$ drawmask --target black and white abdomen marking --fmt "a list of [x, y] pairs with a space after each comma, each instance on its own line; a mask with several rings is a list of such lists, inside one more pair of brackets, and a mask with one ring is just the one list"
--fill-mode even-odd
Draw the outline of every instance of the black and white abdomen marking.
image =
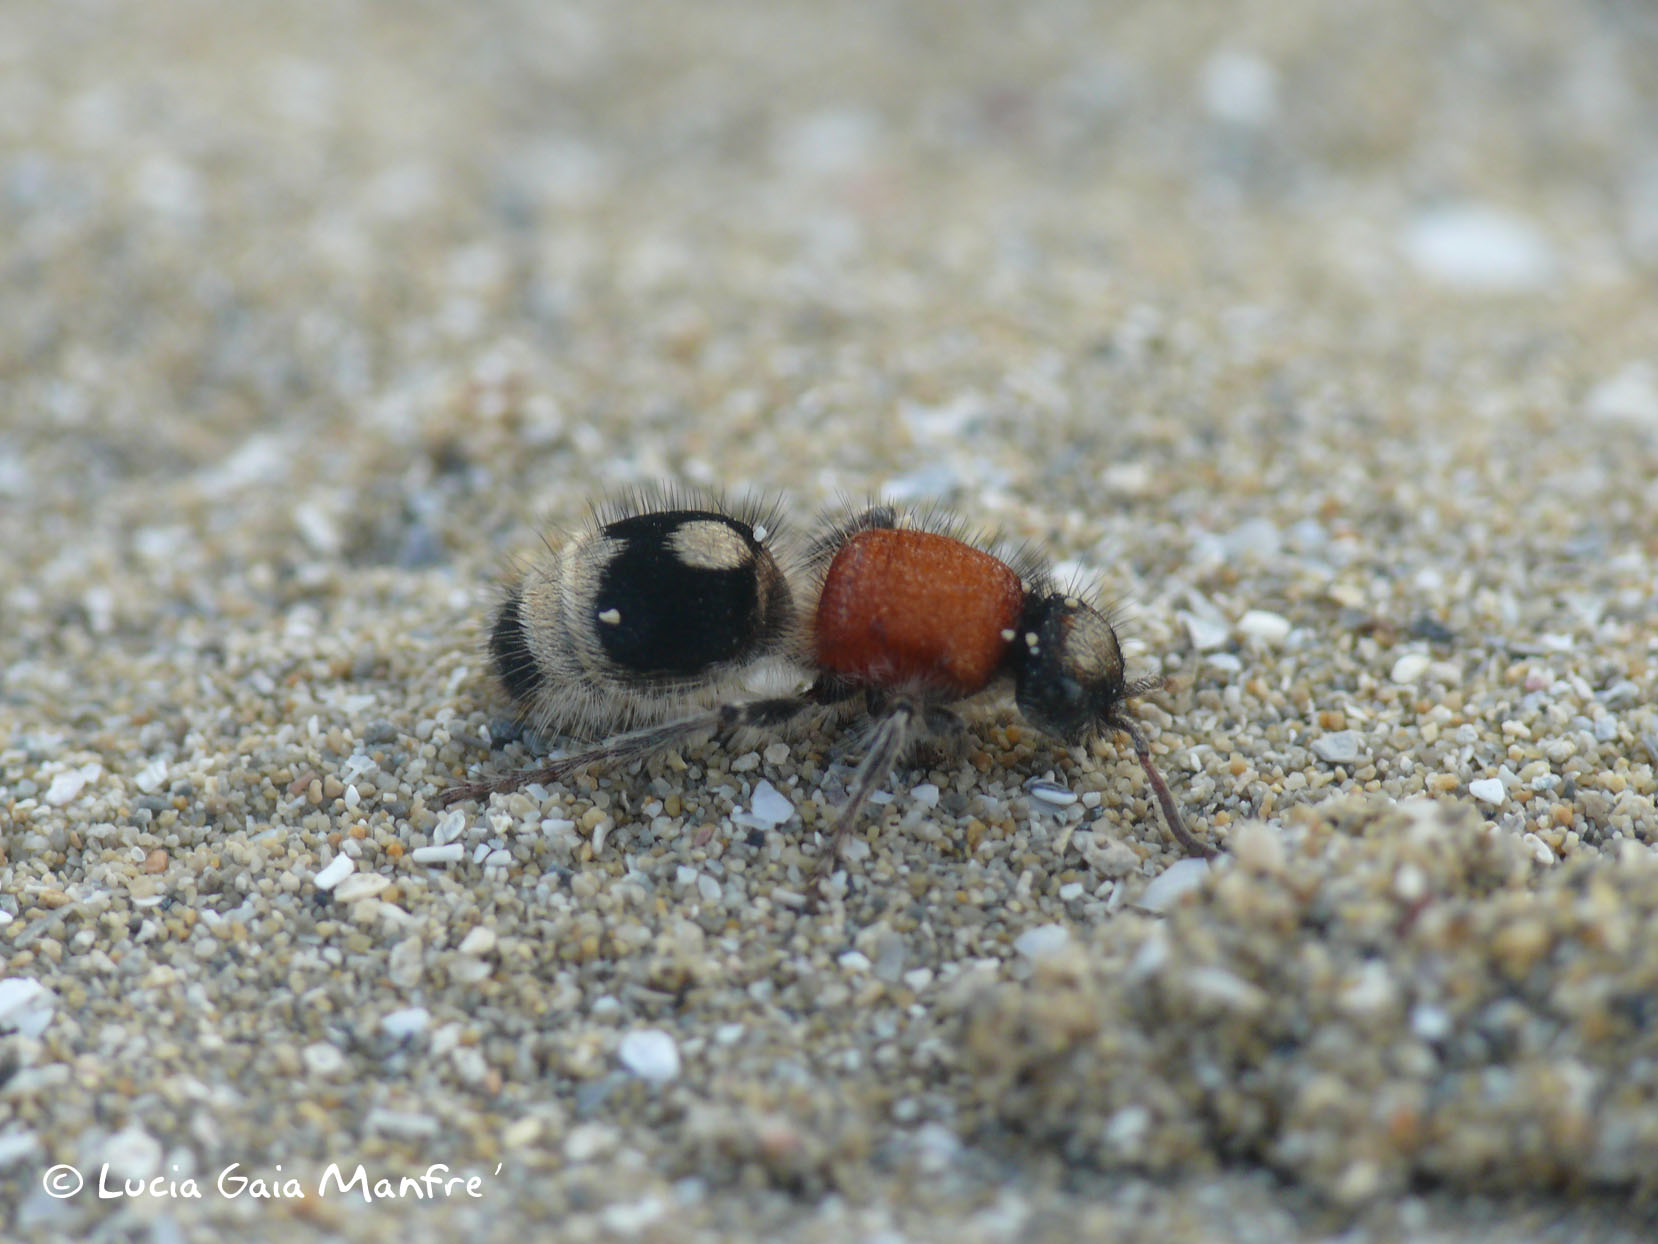
[[495, 672], [514, 701], [523, 704], [532, 700], [541, 686], [542, 677], [528, 646], [522, 619], [522, 599], [520, 589], [514, 588], [509, 593], [496, 614], [490, 635], [489, 648]]
[[772, 550], [777, 517], [759, 505], [728, 506], [717, 497], [691, 493], [646, 492], [613, 503], [598, 512], [593, 523], [527, 572], [508, 592], [493, 620], [489, 644], [492, 665], [505, 688], [536, 727], [574, 733], [602, 732], [659, 721], [729, 690], [734, 676], [758, 659], [783, 652], [795, 639], [794, 607], [787, 580]]
[[646, 680], [695, 678], [710, 668], [741, 660], [764, 645], [788, 610], [788, 589], [750, 526], [722, 514], [688, 510], [640, 515], [609, 524], [601, 532], [610, 555], [598, 574], [593, 617], [597, 639], [616, 675]]

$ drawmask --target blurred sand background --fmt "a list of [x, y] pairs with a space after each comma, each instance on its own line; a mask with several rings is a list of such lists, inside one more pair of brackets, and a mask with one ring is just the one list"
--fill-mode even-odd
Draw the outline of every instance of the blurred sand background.
[[[1648, 1240], [1658, 1173], [1658, 624], [1658, 17], [1647, 3], [845, 4], [14, 3], [0, 13], [0, 1216], [11, 1239], [616, 1239]], [[845, 784], [848, 740], [813, 733], [748, 753], [693, 747], [652, 767], [438, 815], [430, 797], [468, 769], [524, 762], [476, 644], [500, 568], [605, 490], [659, 477], [786, 492], [802, 521], [841, 494], [940, 499], [1043, 548], [1121, 607], [1132, 670], [1174, 680], [1139, 710], [1193, 826], [1234, 853], [1207, 877], [1176, 864], [1131, 754], [1060, 749], [991, 706], [962, 759], [897, 773], [883, 828], [849, 858], [846, 900], [816, 917], [794, 907], [813, 834]], [[394, 1178], [439, 1163], [484, 1177], [476, 1200], [315, 1195], [328, 1162]], [[49, 1197], [44, 1171], [198, 1181], [202, 1196]], [[305, 1200], [222, 1196], [213, 1183], [231, 1162], [249, 1177], [299, 1179]]]

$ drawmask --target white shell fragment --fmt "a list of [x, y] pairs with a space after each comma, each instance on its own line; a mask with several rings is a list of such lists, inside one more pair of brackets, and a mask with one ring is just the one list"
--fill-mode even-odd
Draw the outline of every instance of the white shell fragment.
[[1230, 631], [1225, 623], [1206, 616], [1199, 616], [1189, 612], [1183, 612], [1179, 615], [1186, 627], [1191, 644], [1198, 652], [1219, 648], [1226, 644], [1230, 636]]
[[1469, 792], [1477, 801], [1498, 807], [1506, 801], [1506, 788], [1499, 778], [1476, 779], [1469, 783]]
[[1056, 807], [1067, 807], [1078, 802], [1078, 795], [1058, 783], [1044, 779], [1033, 779], [1025, 783], [1025, 789], [1031, 797]]
[[493, 930], [483, 925], [473, 927], [462, 940], [457, 949], [461, 955], [482, 956], [491, 952], [497, 944], [497, 937]]
[[345, 879], [334, 889], [333, 896], [336, 901], [343, 904], [349, 904], [367, 898], [371, 898], [389, 887], [392, 883], [391, 878], [380, 874], [372, 873], [359, 873]]
[[414, 863], [429, 864], [442, 864], [460, 861], [464, 855], [464, 846], [460, 843], [451, 843], [446, 845], [430, 845], [415, 848], [410, 854]]
[[77, 798], [87, 783], [101, 773], [103, 767], [96, 763], [89, 763], [78, 768], [59, 773], [54, 776], [44, 796], [45, 803], [50, 806], [63, 806]]
[[1026, 930], [1013, 943], [1015, 951], [1028, 958], [1035, 959], [1054, 954], [1064, 949], [1071, 939], [1070, 931], [1063, 925], [1050, 923]]
[[347, 1060], [343, 1052], [336, 1046], [329, 1042], [319, 1041], [306, 1046], [300, 1055], [307, 1071], [313, 1078], [326, 1078], [336, 1075], [347, 1067]]
[[1199, 86], [1202, 102], [1208, 114], [1217, 121], [1252, 129], [1267, 127], [1279, 115], [1280, 97], [1278, 72], [1270, 62], [1252, 53], [1231, 49], [1223, 49], [1209, 56], [1200, 69]]
[[355, 863], [351, 857], [341, 854], [336, 856], [331, 862], [315, 874], [313, 881], [317, 889], [325, 891], [332, 890], [348, 877], [355, 869]]
[[680, 1071], [681, 1061], [676, 1041], [669, 1033], [655, 1029], [630, 1032], [623, 1037], [618, 1047], [618, 1057], [624, 1067], [635, 1076], [652, 1083], [667, 1083], [677, 1078]]
[[1274, 612], [1259, 610], [1249, 610], [1238, 620], [1237, 629], [1245, 639], [1252, 640], [1268, 647], [1278, 648], [1288, 637], [1292, 628], [1290, 620]]
[[752, 815], [768, 827], [774, 827], [787, 821], [794, 813], [794, 805], [767, 780], [761, 780], [754, 788], [751, 804]]
[[1312, 741], [1311, 749], [1320, 759], [1331, 764], [1351, 764], [1357, 761], [1361, 754], [1362, 736], [1355, 730], [1344, 730], [1327, 733]]
[[1585, 399], [1585, 410], [1592, 417], [1658, 427], [1658, 369], [1644, 360], [1626, 366], [1591, 389]]
[[1210, 861], [1200, 858], [1186, 858], [1172, 864], [1149, 883], [1136, 902], [1140, 908], [1156, 912], [1167, 910], [1188, 893], [1200, 887], [1210, 871]]
[[418, 1035], [424, 1031], [430, 1020], [429, 1011], [424, 1007], [416, 1007], [406, 1008], [391, 1012], [382, 1017], [380, 1024], [381, 1030], [394, 1040], [402, 1040]]
[[1424, 675], [1432, 663], [1431, 657], [1424, 653], [1407, 653], [1396, 660], [1390, 672], [1390, 679], [1394, 684], [1409, 685], [1414, 683]]
[[1420, 275], [1440, 285], [1475, 294], [1513, 292], [1541, 287], [1551, 279], [1556, 267], [1553, 251], [1538, 229], [1524, 217], [1484, 203], [1473, 202], [1432, 208], [1417, 215], [1400, 234], [1400, 247], [1409, 263]]
[[37, 981], [27, 977], [0, 979], [0, 1032], [15, 1031], [26, 1037], [35, 1038], [43, 1034], [51, 1020], [56, 1001], [55, 996]]

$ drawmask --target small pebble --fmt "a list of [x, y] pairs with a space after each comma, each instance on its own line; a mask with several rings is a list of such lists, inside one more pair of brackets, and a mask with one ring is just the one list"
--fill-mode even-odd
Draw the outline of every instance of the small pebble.
[[79, 768], [66, 771], [55, 775], [44, 796], [44, 802], [51, 806], [64, 806], [78, 797], [89, 781], [101, 771], [101, 766], [93, 763]]
[[1141, 1149], [1152, 1122], [1151, 1112], [1143, 1106], [1130, 1106], [1115, 1111], [1107, 1121], [1103, 1138], [1113, 1153], [1121, 1157], [1132, 1159]]
[[1040, 779], [1033, 779], [1026, 782], [1024, 788], [1033, 798], [1056, 807], [1067, 807], [1078, 802], [1078, 797], [1073, 791], [1052, 781]]
[[1658, 428], [1658, 367], [1644, 360], [1629, 364], [1595, 385], [1584, 399], [1584, 409], [1591, 417]]
[[1230, 638], [1230, 628], [1222, 621], [1183, 612], [1180, 616], [1186, 627], [1190, 641], [1194, 649], [1201, 652], [1219, 648], [1225, 645]]
[[422, 937], [414, 936], [399, 941], [393, 948], [388, 958], [388, 976], [394, 985], [404, 989], [412, 989], [419, 984], [424, 973], [425, 961], [425, 949]]
[[337, 854], [331, 862], [315, 874], [313, 882], [318, 890], [331, 891], [354, 872], [355, 866], [353, 859], [343, 854]]
[[392, 885], [391, 878], [380, 874], [372, 873], [359, 873], [348, 877], [333, 888], [333, 898], [341, 904], [350, 904], [376, 895]]
[[1150, 882], [1137, 900], [1136, 905], [1144, 909], [1156, 912], [1167, 910], [1188, 893], [1200, 888], [1211, 870], [1210, 861], [1200, 858], [1186, 858], [1173, 863]]
[[1410, 1012], [1410, 1027], [1413, 1035], [1424, 1041], [1437, 1042], [1444, 1040], [1453, 1030], [1452, 1022], [1449, 1015], [1443, 1008], [1425, 1003], [1418, 1003]]
[[1400, 866], [1394, 876], [1393, 891], [1400, 900], [1407, 903], [1416, 903], [1427, 893], [1427, 877], [1418, 865], [1407, 863]]
[[1534, 832], [1529, 832], [1523, 836], [1522, 841], [1529, 851], [1536, 862], [1543, 865], [1552, 865], [1558, 862], [1558, 858], [1551, 846]]
[[1271, 125], [1279, 114], [1280, 102], [1277, 70], [1270, 62], [1257, 55], [1234, 50], [1222, 50], [1210, 55], [1202, 64], [1199, 82], [1202, 102], [1210, 116], [1221, 122], [1253, 129]]
[[1472, 780], [1468, 786], [1469, 792], [1476, 800], [1494, 806], [1501, 806], [1507, 799], [1506, 787], [1500, 779], [1489, 778]]
[[414, 862], [424, 864], [439, 864], [457, 862], [464, 858], [464, 847], [457, 842], [446, 845], [421, 846], [413, 849], [410, 855]]
[[1556, 264], [1550, 247], [1529, 220], [1497, 207], [1475, 202], [1431, 208], [1417, 215], [1402, 232], [1400, 244], [1408, 261], [1421, 275], [1446, 286], [1473, 293], [1510, 293], [1539, 288], [1551, 280]]
[[1014, 949], [1023, 956], [1034, 959], [1054, 954], [1066, 947], [1072, 941], [1069, 929], [1061, 924], [1045, 924], [1028, 929], [1014, 940]]
[[497, 945], [497, 937], [493, 930], [483, 925], [473, 927], [465, 936], [457, 948], [459, 954], [477, 957], [489, 954]]
[[572, 1163], [586, 1163], [612, 1152], [620, 1142], [620, 1136], [616, 1129], [604, 1123], [584, 1123], [572, 1129], [566, 1137], [563, 1148], [566, 1160]]
[[33, 979], [24, 977], [0, 979], [0, 1032], [15, 1031], [26, 1037], [35, 1038], [43, 1034], [51, 1020], [56, 999], [46, 988]]
[[1367, 1018], [1379, 1015], [1390, 1008], [1397, 999], [1398, 991], [1384, 961], [1372, 959], [1362, 964], [1354, 976], [1342, 985], [1338, 994], [1338, 1004], [1345, 1013], [1361, 1018]]
[[370, 1110], [364, 1118], [362, 1126], [370, 1133], [399, 1137], [411, 1140], [424, 1140], [438, 1135], [443, 1127], [440, 1120], [427, 1112], [376, 1108]]
[[618, 1057], [624, 1067], [635, 1076], [652, 1083], [667, 1083], [678, 1077], [681, 1067], [679, 1048], [671, 1034], [655, 1029], [632, 1031], [623, 1037], [618, 1047]]
[[1418, 681], [1433, 663], [1431, 657], [1424, 653], [1407, 653], [1396, 660], [1390, 672], [1390, 682], [1401, 685], [1411, 685]]
[[1357, 761], [1361, 753], [1362, 736], [1355, 730], [1332, 731], [1312, 740], [1311, 749], [1320, 759], [1331, 764], [1351, 765]]
[[669, 1210], [668, 1202], [663, 1198], [651, 1196], [632, 1203], [615, 1203], [604, 1207], [599, 1214], [599, 1222], [607, 1233], [628, 1238], [636, 1236], [646, 1228], [661, 1218]]
[[1205, 966], [1181, 972], [1180, 984], [1193, 998], [1242, 1015], [1258, 1015], [1267, 1008], [1271, 999], [1267, 992], [1237, 973], [1219, 967]]
[[1260, 610], [1249, 610], [1244, 613], [1237, 624], [1238, 631], [1245, 638], [1272, 648], [1280, 647], [1293, 629], [1290, 620], [1277, 613]]
[[400, 1041], [419, 1034], [425, 1030], [430, 1020], [430, 1014], [426, 1008], [417, 1006], [406, 1008], [391, 1012], [382, 1017], [380, 1024], [382, 1031], [395, 1040]]
[[1276, 874], [1282, 871], [1286, 863], [1286, 855], [1281, 836], [1272, 826], [1258, 822], [1249, 822], [1239, 829], [1230, 844], [1235, 858], [1244, 866], [1259, 873]]
[[319, 1042], [307, 1045], [301, 1054], [308, 1073], [314, 1077], [324, 1078], [333, 1076], [345, 1069], [347, 1062], [345, 1055], [335, 1045], [325, 1042]]
[[467, 819], [464, 813], [458, 810], [452, 810], [442, 815], [432, 830], [433, 843], [440, 846], [445, 845], [455, 840], [465, 831]]
[[523, 1149], [531, 1145], [542, 1135], [544, 1128], [542, 1120], [533, 1116], [528, 1116], [515, 1121], [504, 1129], [501, 1135], [502, 1146], [507, 1149]]
[[751, 810], [754, 817], [766, 827], [772, 827], [785, 823], [794, 813], [794, 805], [767, 780], [763, 779], [755, 785], [751, 801]]
[[161, 1143], [139, 1126], [130, 1125], [109, 1136], [102, 1145], [100, 1161], [110, 1167], [110, 1176], [138, 1181], [152, 1179], [160, 1170], [164, 1155]]
[[9, 1129], [0, 1132], [0, 1171], [24, 1159], [33, 1157], [40, 1148], [39, 1139], [33, 1131], [15, 1130]]
[[142, 792], [149, 794], [159, 790], [165, 782], [170, 767], [165, 760], [157, 758], [138, 772], [134, 777], [134, 785]]

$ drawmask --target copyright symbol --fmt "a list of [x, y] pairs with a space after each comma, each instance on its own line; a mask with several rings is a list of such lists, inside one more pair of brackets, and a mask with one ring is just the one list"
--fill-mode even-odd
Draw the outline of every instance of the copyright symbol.
[[48, 1196], [58, 1199], [66, 1199], [72, 1197], [81, 1190], [84, 1180], [77, 1168], [68, 1164], [58, 1164], [45, 1171], [42, 1180], [43, 1187]]

